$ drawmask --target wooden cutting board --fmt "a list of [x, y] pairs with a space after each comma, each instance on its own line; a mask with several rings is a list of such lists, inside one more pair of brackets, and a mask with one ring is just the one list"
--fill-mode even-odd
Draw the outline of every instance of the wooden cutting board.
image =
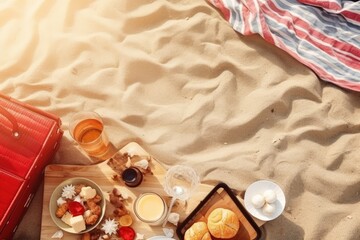
[[[169, 204], [170, 198], [165, 192], [163, 188], [163, 182], [166, 172], [166, 168], [153, 158], [150, 165], [153, 174], [146, 174], [141, 185], [135, 188], [129, 188], [118, 181], [115, 181], [111, 178], [116, 174], [106, 161], [93, 165], [48, 165], [45, 171], [41, 228], [41, 239], [51, 239], [52, 235], [59, 229], [52, 220], [49, 213], [49, 201], [52, 193], [57, 186], [64, 180], [74, 177], [84, 177], [94, 181], [99, 185], [106, 196], [116, 187], [122, 192], [126, 192], [129, 197], [126, 207], [132, 213], [132, 205], [137, 196], [144, 192], [155, 192], [160, 194]], [[187, 203], [179, 202], [174, 206], [173, 212], [178, 212], [180, 215], [180, 221], [183, 221], [196, 207], [203, 199], [215, 186], [204, 184], [200, 184], [196, 191]], [[131, 213], [133, 217], [134, 221], [133, 227], [137, 233], [144, 234], [144, 239], [159, 235], [164, 235], [162, 227], [150, 227], [149, 225], [142, 223]], [[134, 142], [131, 142], [118, 151], [122, 154], [130, 152], [136, 155], [151, 157], [141, 146]], [[80, 239], [79, 235], [70, 234], [65, 232], [63, 239]], [[107, 198], [107, 208], [105, 216], [110, 215], [113, 210]], [[167, 227], [174, 230], [174, 238], [178, 239], [176, 235], [176, 226], [168, 222]], [[257, 222], [258, 225], [262, 225], [262, 222]]]

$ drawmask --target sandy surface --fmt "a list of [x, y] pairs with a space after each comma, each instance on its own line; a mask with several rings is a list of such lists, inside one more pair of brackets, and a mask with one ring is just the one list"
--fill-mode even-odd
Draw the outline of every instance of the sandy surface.
[[[287, 201], [286, 209], [280, 217], [263, 225], [264, 239], [278, 240], [323, 239], [360, 239], [360, 163], [360, 94], [348, 91], [318, 80], [312, 72], [282, 51], [266, 43], [259, 36], [243, 37], [235, 33], [221, 15], [204, 0], [109, 1], [31, 0], [5, 0], [0, 2], [0, 92], [62, 117], [65, 133], [53, 163], [87, 164], [89, 160], [74, 144], [69, 134], [67, 125], [72, 113], [83, 110], [93, 110], [102, 115], [111, 141], [118, 149], [134, 139], [166, 166], [182, 163], [194, 167], [200, 174], [203, 182], [212, 184], [222, 180], [235, 189], [244, 190], [254, 181], [266, 179], [276, 182], [284, 191]], [[14, 239], [39, 239], [42, 193], [40, 188]]]

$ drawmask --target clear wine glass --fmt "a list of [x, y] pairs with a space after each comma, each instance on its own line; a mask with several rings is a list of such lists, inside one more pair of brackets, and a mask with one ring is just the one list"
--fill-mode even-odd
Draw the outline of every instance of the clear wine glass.
[[[188, 200], [193, 192], [200, 183], [200, 179], [198, 175], [194, 169], [188, 166], [180, 165], [176, 165], [169, 168], [166, 173], [164, 183], [164, 189], [167, 194], [172, 197], [168, 211], [168, 215], [169, 215], [174, 204], [177, 199], [185, 201]], [[168, 216], [167, 216], [164, 223], [163, 222], [163, 227], [166, 225]]]

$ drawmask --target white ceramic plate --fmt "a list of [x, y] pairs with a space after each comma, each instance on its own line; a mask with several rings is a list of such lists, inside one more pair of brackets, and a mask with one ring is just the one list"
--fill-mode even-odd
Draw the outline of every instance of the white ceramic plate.
[[175, 240], [175, 239], [164, 236], [156, 236], [152, 237], [147, 239], [148, 240]]
[[[285, 207], [286, 201], [285, 196], [282, 190], [276, 183], [266, 180], [261, 180], [253, 183], [248, 187], [245, 193], [244, 200], [246, 210], [253, 216], [261, 220], [265, 221], [269, 221], [274, 219], [281, 215]], [[275, 210], [273, 214], [269, 215], [264, 214], [261, 207], [258, 209], [254, 207], [251, 201], [252, 197], [257, 194], [263, 194], [263, 192], [269, 189], [273, 190], [276, 194], [277, 198], [276, 202], [274, 203], [275, 207]]]

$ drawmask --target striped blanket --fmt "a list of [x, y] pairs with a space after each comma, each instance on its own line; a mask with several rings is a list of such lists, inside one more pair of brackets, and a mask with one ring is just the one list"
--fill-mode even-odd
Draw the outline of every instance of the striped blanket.
[[286, 51], [299, 61], [314, 71], [320, 79], [333, 83], [344, 88], [360, 91], [360, 2], [347, 1], [341, 0], [207, 0], [213, 5], [219, 9], [235, 30], [244, 35], [259, 34], [267, 41]]

